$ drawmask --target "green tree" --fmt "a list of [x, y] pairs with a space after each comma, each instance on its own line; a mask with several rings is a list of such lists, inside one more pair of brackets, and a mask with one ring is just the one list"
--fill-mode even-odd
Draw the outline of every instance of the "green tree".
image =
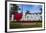
[[14, 16], [16, 11], [17, 12], [18, 11], [18, 7], [17, 4], [9, 4], [12, 6], [10, 10], [10, 20], [12, 16], [13, 13]]

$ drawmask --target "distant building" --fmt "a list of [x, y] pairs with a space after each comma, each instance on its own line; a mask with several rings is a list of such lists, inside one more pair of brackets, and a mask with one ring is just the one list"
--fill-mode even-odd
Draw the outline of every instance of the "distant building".
[[40, 20], [41, 22], [42, 18], [42, 14], [38, 13], [28, 13], [26, 16], [25, 13], [23, 13], [23, 16], [21, 20], [22, 22], [22, 20], [27, 21], [39, 21]]

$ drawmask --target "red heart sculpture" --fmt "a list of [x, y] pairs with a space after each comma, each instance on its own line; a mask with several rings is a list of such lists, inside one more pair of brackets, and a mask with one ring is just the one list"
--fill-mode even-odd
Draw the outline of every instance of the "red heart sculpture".
[[22, 13], [15, 13], [15, 20], [18, 21], [22, 18]]

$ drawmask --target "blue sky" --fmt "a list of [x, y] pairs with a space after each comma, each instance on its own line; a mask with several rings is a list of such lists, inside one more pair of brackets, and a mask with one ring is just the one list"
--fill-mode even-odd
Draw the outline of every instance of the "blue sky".
[[[25, 5], [25, 4], [18, 4], [18, 5], [21, 10], [20, 10], [21, 12], [28, 12], [26, 10], [29, 10], [30, 13], [38, 13], [38, 12], [41, 12], [40, 8], [42, 8], [42, 5]], [[19, 10], [18, 11], [19, 11]]]

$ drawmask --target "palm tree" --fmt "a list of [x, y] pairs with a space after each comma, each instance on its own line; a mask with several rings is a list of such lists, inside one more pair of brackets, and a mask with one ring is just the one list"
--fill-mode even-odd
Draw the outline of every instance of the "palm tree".
[[29, 14], [29, 10], [25, 10], [28, 11], [24, 14], [26, 15]]

